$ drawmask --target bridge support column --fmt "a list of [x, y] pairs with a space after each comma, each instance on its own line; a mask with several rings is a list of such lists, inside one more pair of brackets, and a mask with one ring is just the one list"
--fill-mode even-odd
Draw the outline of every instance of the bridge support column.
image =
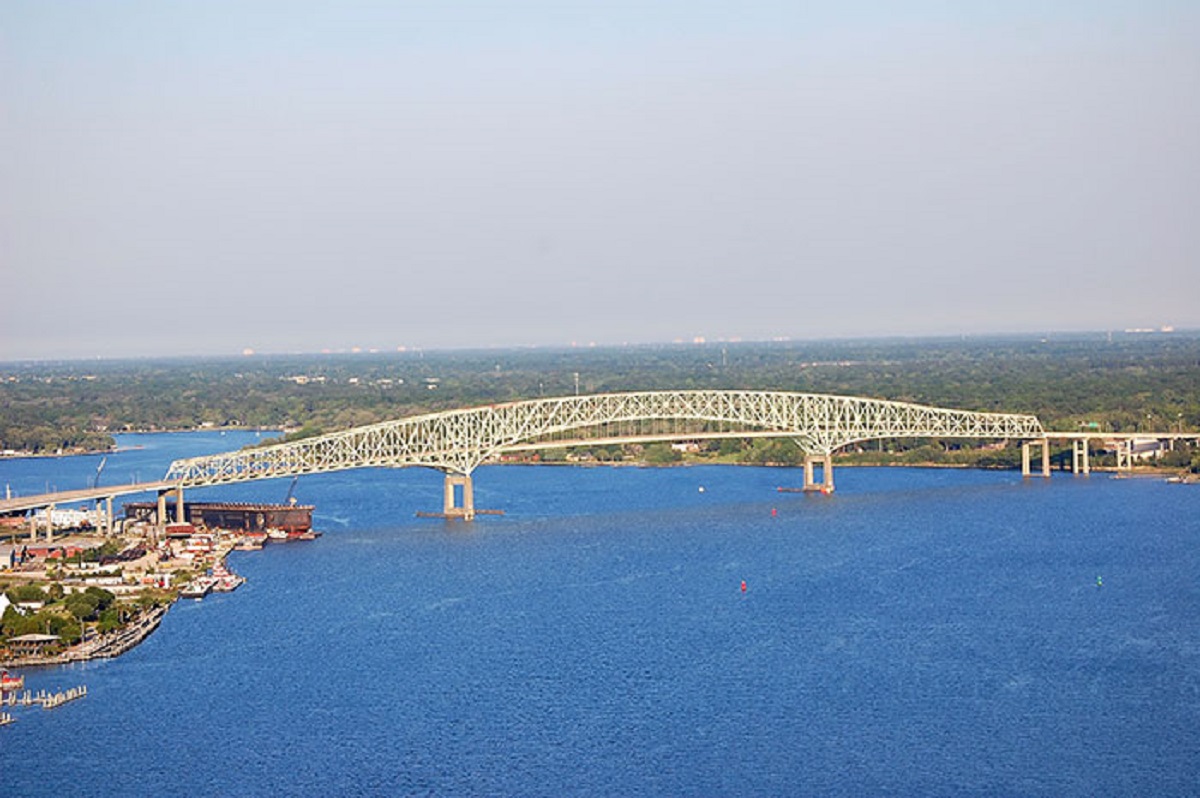
[[157, 500], [155, 520], [155, 525], [164, 527], [167, 522], [166, 497], [166, 491], [159, 490], [157, 494]]
[[182, 485], [179, 485], [175, 490], [175, 507], [176, 523], [185, 523], [185, 512], [183, 496], [184, 491]]
[[[804, 463], [804, 481], [803, 490], [807, 492], [819, 491], [826, 494], [832, 493], [834, 489], [832, 459], [832, 453], [828, 453], [821, 455], [806, 455]], [[822, 473], [822, 482], [819, 486], [815, 481], [814, 466], [818, 461], [821, 465]]]
[[37, 538], [37, 524], [35, 512], [31, 509], [28, 516], [29, 526], [30, 542], [36, 542]]
[[111, 536], [113, 533], [113, 496], [108, 496], [105, 500], [104, 523], [104, 532], [105, 536]]
[[1132, 439], [1126, 439], [1118, 442], [1116, 450], [1116, 469], [1118, 473], [1125, 471], [1132, 471], [1133, 461], [1133, 443]]
[[1090, 475], [1089, 446], [1088, 440], [1086, 439], [1076, 439], [1072, 441], [1072, 470], [1073, 474], [1077, 474]]
[[[469, 521], [474, 519], [475, 511], [472, 478], [468, 475], [446, 473], [444, 483], [444, 516], [449, 517], [459, 517]], [[456, 502], [458, 490], [461, 486], [462, 506]]]
[[47, 543], [51, 542], [53, 538], [53, 513], [55, 509], [55, 505], [51, 504], [46, 509], [46, 535], [45, 539]]
[[1045, 479], [1050, 477], [1050, 457], [1049, 440], [1044, 438], [1036, 441], [1026, 441], [1022, 443], [1022, 476], [1027, 477], [1031, 476], [1031, 448], [1036, 445], [1041, 447], [1041, 465], [1042, 475]]

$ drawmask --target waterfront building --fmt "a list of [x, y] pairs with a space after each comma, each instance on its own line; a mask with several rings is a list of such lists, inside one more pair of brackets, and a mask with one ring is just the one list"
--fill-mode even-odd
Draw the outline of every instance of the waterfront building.
[[62, 639], [56, 635], [32, 633], [15, 637], [9, 639], [8, 644], [9, 649], [15, 657], [40, 656], [44, 654], [47, 647], [59, 643]]

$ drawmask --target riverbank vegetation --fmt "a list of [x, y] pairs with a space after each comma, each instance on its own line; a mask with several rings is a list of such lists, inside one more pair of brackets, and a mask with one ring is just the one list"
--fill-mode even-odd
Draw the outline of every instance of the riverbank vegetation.
[[171, 598], [168, 594], [147, 590], [132, 598], [119, 601], [115, 594], [100, 587], [92, 586], [68, 592], [60, 582], [41, 583], [34, 582], [11, 585], [2, 591], [10, 602], [0, 619], [0, 661], [6, 658], [4, 648], [7, 640], [29, 634], [55, 635], [59, 640], [47, 648], [46, 654], [53, 654], [82, 640], [84, 635], [105, 634], [122, 628], [130, 620], [146, 609], [169, 602]]
[[[547, 396], [613, 391], [676, 389], [739, 389], [795, 391], [864, 396], [971, 410], [1036, 414], [1049, 429], [1123, 432], [1200, 430], [1200, 334], [1174, 333], [988, 338], [698, 344], [630, 347], [262, 356], [216, 359], [11, 363], [0, 365], [0, 450], [41, 454], [112, 446], [112, 432], [245, 426], [287, 428], [291, 439], [436, 410]], [[980, 452], [958, 442], [896, 441], [847, 454], [860, 460], [941, 462], [1012, 467], [1013, 451]], [[796, 456], [782, 440], [727, 443], [725, 452], [704, 452], [748, 462], [788, 461]], [[674, 458], [669, 449], [646, 447], [646, 460]], [[617, 459], [616, 451], [592, 453], [598, 461]]]
[[[546, 449], [512, 460], [551, 464], [637, 464], [641, 465], [716, 464], [802, 466], [806, 455], [794, 441], [787, 439], [726, 439], [721, 441], [699, 442], [693, 448], [675, 447], [665, 443], [591, 447], [581, 446], [570, 450]], [[893, 466], [897, 465], [1016, 469], [1021, 468], [1021, 450], [1018, 442], [973, 441], [956, 439], [938, 440], [870, 441], [859, 446], [840, 450], [837, 455], [838, 465], [869, 466]], [[1177, 442], [1174, 449], [1160, 453], [1156, 458], [1140, 461], [1139, 467], [1200, 472], [1200, 450], [1188, 443]], [[1098, 440], [1090, 444], [1090, 467], [1099, 470], [1116, 468], [1116, 452], [1099, 448]], [[1051, 446], [1050, 460], [1052, 468], [1064, 470], [1071, 468], [1072, 452], [1070, 446]]]

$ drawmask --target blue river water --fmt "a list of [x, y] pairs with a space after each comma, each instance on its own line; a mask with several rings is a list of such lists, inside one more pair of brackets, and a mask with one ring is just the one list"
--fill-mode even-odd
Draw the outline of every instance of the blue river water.
[[[775, 492], [802, 479], [795, 469], [701, 466], [664, 469], [496, 466], [476, 471], [476, 505], [507, 511], [469, 524], [414, 517], [441, 505], [441, 474], [426, 470], [361, 470], [300, 478], [296, 496], [315, 506], [320, 539], [231, 554], [230, 566], [249, 579], [236, 593], [177, 603], [148, 641], [118, 659], [25, 672], [31, 690], [88, 685], [88, 697], [51, 711], [23, 710], [0, 734], [0, 795], [114, 795], [1189, 795], [1200, 785], [1200, 489], [1147, 478], [1070, 477], [1022, 481], [1018, 473], [960, 470], [841, 468], [832, 497]], [[160, 476], [172, 458], [239, 447], [255, 433], [205, 433], [123, 436], [100, 478], [113, 482]], [[0, 481], [23, 493], [86, 486], [99, 457], [0, 461]], [[290, 483], [275, 481], [194, 492], [197, 499], [282, 501]]]

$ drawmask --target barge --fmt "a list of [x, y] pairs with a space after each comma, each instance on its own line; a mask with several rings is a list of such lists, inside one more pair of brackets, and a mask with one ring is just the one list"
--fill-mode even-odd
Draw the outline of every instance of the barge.
[[[187, 523], [212, 529], [223, 529], [235, 532], [265, 532], [272, 529], [281, 530], [291, 536], [311, 532], [313, 505], [215, 502], [184, 502], [183, 504], [183, 519]], [[124, 504], [125, 518], [132, 521], [156, 522], [157, 506], [154, 502], [132, 502]], [[167, 501], [166, 506], [166, 519], [177, 518], [174, 501]]]

